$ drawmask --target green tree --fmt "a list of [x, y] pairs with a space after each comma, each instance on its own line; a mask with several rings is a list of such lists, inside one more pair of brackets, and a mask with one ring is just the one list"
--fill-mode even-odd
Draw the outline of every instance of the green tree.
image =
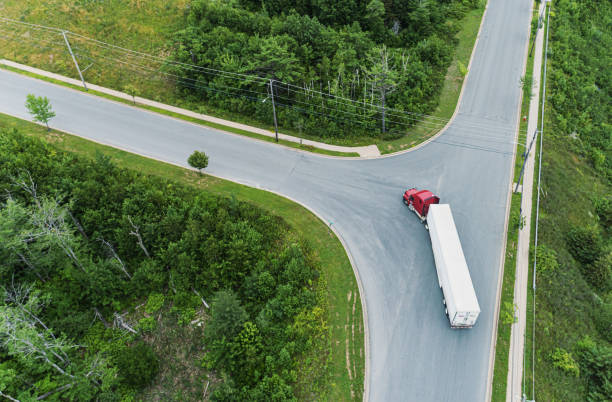
[[240, 332], [248, 318], [246, 311], [240, 304], [239, 300], [235, 293], [230, 290], [223, 290], [216, 293], [211, 304], [211, 317], [206, 326], [204, 334], [206, 339], [209, 343], [209, 348], [212, 353], [211, 360], [218, 365], [222, 367], [227, 364], [232, 341]]
[[263, 359], [262, 348], [263, 350], [262, 338], [256, 325], [249, 321], [247, 321], [240, 332], [234, 339], [230, 348], [230, 371], [232, 375], [239, 383], [253, 385], [259, 378], [263, 371]]
[[188, 161], [189, 165], [194, 168], [199, 170], [200, 174], [201, 174], [203, 169], [207, 167], [208, 166], [209, 158], [203, 151], [198, 151], [196, 150], [189, 156]]
[[137, 96], [141, 93], [140, 92], [136, 87], [131, 84], [130, 84], [123, 86], [123, 91], [127, 94], [133, 97], [133, 103], [136, 104], [135, 100], [135, 96]]
[[25, 105], [29, 112], [29, 113], [33, 115], [35, 121], [43, 123], [47, 126], [47, 130], [51, 130], [48, 123], [56, 114], [52, 111], [48, 97], [38, 97], [32, 94], [28, 94], [27, 96]]
[[143, 342], [140, 342], [135, 345], [127, 348], [118, 352], [116, 358], [120, 376], [122, 377], [124, 383], [137, 389], [141, 389], [152, 382], [158, 372], [159, 364], [157, 355], [149, 345]]
[[385, 7], [384, 3], [380, 0], [371, 0], [366, 7], [366, 11], [365, 20], [367, 23], [367, 28], [371, 33], [372, 37], [376, 42], [380, 43], [384, 41], [385, 33], [385, 27], [384, 23], [385, 13]]
[[609, 401], [609, 398], [612, 393], [612, 347], [608, 347], [598, 344], [587, 336], [576, 344], [576, 346], [581, 376], [586, 380], [587, 388], [587, 400], [592, 401]]

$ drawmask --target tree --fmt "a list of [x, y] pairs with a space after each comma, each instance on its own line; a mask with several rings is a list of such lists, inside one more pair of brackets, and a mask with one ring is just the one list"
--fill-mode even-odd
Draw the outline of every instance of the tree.
[[367, 23], [368, 30], [370, 31], [374, 40], [379, 43], [384, 40], [385, 32], [384, 18], [385, 16], [385, 8], [384, 3], [380, 0], [371, 0], [366, 7], [366, 11], [365, 20]]
[[389, 51], [385, 45], [381, 47], [372, 49], [369, 55], [371, 66], [369, 69], [364, 69], [370, 81], [373, 89], [380, 91], [380, 96], [382, 108], [382, 132], [384, 136], [386, 130], [385, 113], [385, 108], [386, 96], [396, 89], [398, 80], [398, 72], [394, 69], [389, 67]]
[[246, 311], [240, 304], [240, 302], [235, 293], [230, 290], [223, 290], [216, 293], [211, 304], [211, 317], [206, 326], [204, 335], [210, 346], [211, 355], [211, 360], [220, 366], [224, 366], [229, 360], [230, 349], [234, 338], [239, 334], [248, 318]]
[[159, 366], [159, 361], [157, 356], [153, 349], [147, 343], [140, 342], [135, 345], [119, 352], [117, 356], [117, 363], [119, 370], [119, 374], [122, 378], [122, 381], [133, 388], [140, 389], [151, 383], [157, 374]]
[[203, 169], [207, 167], [209, 159], [207, 155], [202, 151], [198, 151], [196, 150], [189, 156], [188, 161], [189, 165], [194, 168], [198, 169], [201, 175]]
[[27, 96], [25, 105], [29, 112], [29, 113], [33, 115], [35, 121], [46, 124], [48, 130], [50, 129], [48, 123], [55, 115], [51, 108], [51, 106], [48, 97], [38, 97], [32, 94], [28, 94]]
[[140, 93], [140, 91], [134, 86], [130, 84], [127, 85], [123, 87], [123, 91], [129, 95], [132, 96], [133, 99], [133, 103], [136, 104], [135, 100], [135, 96], [138, 96]]
[[[10, 288], [4, 288], [0, 293], [3, 299], [0, 303], [0, 345], [9, 356], [15, 356], [27, 370], [39, 370], [44, 367], [49, 370], [49, 379], [57, 386], [37, 399], [43, 399], [53, 394], [65, 391], [89, 399], [95, 394], [104, 381], [107, 386], [114, 381], [114, 370], [109, 368], [105, 360], [98, 355], [81, 357], [72, 361], [69, 357], [69, 352], [81, 346], [72, 343], [63, 336], [58, 336], [38, 317], [47, 302], [30, 286], [15, 285]], [[68, 396], [68, 400], [75, 399]]]

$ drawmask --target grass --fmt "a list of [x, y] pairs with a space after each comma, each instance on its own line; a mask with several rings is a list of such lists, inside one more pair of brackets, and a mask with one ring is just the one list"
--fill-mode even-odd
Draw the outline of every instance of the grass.
[[119, 166], [135, 170], [150, 175], [159, 176], [223, 196], [234, 196], [238, 199], [253, 203], [273, 214], [281, 217], [300, 235], [311, 248], [320, 262], [320, 268], [327, 287], [326, 291], [327, 303], [327, 324], [329, 329], [327, 371], [325, 376], [328, 380], [325, 389], [318, 391], [325, 399], [342, 401], [361, 400], [364, 382], [364, 332], [360, 299], [356, 280], [345, 251], [338, 239], [329, 228], [312, 213], [301, 206], [278, 195], [206, 175], [200, 175], [194, 171], [143, 157], [54, 130], [48, 132], [41, 126], [0, 113], [0, 129], [15, 128], [22, 132], [42, 139], [63, 150], [91, 158], [99, 151], [107, 155]]
[[448, 120], [453, 115], [458, 102], [465, 76], [462, 67], [467, 68], [472, 54], [484, 11], [484, 2], [479, 8], [472, 10], [466, 14], [462, 21], [462, 27], [456, 37], [458, 42], [453, 59], [447, 71], [439, 99], [439, 104], [431, 114], [433, 118], [428, 118], [412, 127], [406, 135], [396, 140], [377, 143], [378, 148], [382, 154], [392, 153], [411, 148], [419, 144], [438, 133], [443, 127], [430, 128], [434, 125], [439, 125], [437, 118]]
[[[83, 87], [64, 82], [56, 79], [47, 77], [8, 66], [0, 64], [0, 68], [62, 86], [68, 87], [72, 89], [105, 98], [113, 101], [140, 108], [182, 120], [212, 128], [268, 142], [276, 142], [274, 138], [220, 124], [199, 119], [151, 106], [137, 103], [121, 98], [101, 92], [90, 89], [87, 92]], [[277, 143], [288, 147], [301, 150], [330, 156], [349, 157], [360, 157], [359, 153], [355, 152], [341, 152], [317, 148], [310, 145], [305, 145], [281, 139]]]
[[[506, 400], [508, 369], [512, 325], [505, 319], [514, 305], [514, 291], [516, 267], [516, 256], [518, 244], [518, 227], [522, 219], [520, 215], [521, 194], [512, 193], [506, 247], [500, 303], [500, 309], [495, 350], [495, 358], [492, 391], [492, 401], [499, 402]], [[521, 116], [527, 116], [529, 112], [529, 106], [531, 99], [531, 92], [526, 88], [531, 88], [533, 69], [533, 54], [528, 55], [524, 80], [524, 88], [521, 109]], [[520, 143], [517, 147], [517, 156], [515, 160], [513, 182], [516, 183], [520, 178], [523, 159], [522, 155], [527, 149]], [[527, 135], [527, 122], [520, 118], [518, 142], [526, 145]], [[538, 4], [534, 4], [534, 8], [531, 19], [538, 19]], [[530, 36], [529, 49], [533, 43], [535, 39], [533, 32]], [[531, 234], [536, 226], [532, 225]], [[531, 152], [536, 152], [536, 148], [532, 148]], [[532, 209], [535, 210], [535, 202]]]
[[497, 338], [495, 350], [495, 360], [492, 391], [492, 401], [505, 401], [507, 384], [509, 351], [511, 338], [512, 321], [508, 321], [508, 314], [514, 315], [514, 290], [516, 266], [516, 257], [518, 242], [518, 226], [520, 210], [521, 194], [513, 194], [511, 199], [510, 220], [508, 227], [508, 231], [503, 274], [503, 279], [500, 304], [500, 316], [498, 321]]
[[[92, 38], [100, 38], [115, 45], [163, 57], [168, 56], [166, 46], [177, 26], [182, 20], [179, 16], [186, 12], [189, 1], [137, 0], [126, 1], [112, 0], [101, 2], [82, 1], [69, 4], [60, 0], [51, 0], [43, 3], [33, 0], [5, 0], [0, 2], [6, 17], [62, 28]], [[107, 62], [100, 58], [84, 74], [86, 80], [110, 88], [121, 90], [128, 84], [137, 87], [143, 97], [170, 104], [198, 112], [268, 130], [273, 130], [272, 122], [266, 124], [242, 115], [188, 100], [178, 94], [171, 84], [158, 82], [140, 74], [106, 66]], [[10, 31], [0, 25], [0, 56], [15, 61], [78, 79], [77, 73], [60, 37], [46, 35], [38, 40], [24, 35], [12, 36]], [[450, 119], [456, 107], [464, 78], [463, 67], [468, 65], [484, 10], [484, 1], [479, 8], [469, 11], [461, 22], [461, 28], [456, 37], [458, 42], [453, 59], [448, 69], [440, 95], [438, 107], [432, 112], [434, 118]], [[377, 144], [382, 154], [392, 153], [410, 148], [435, 135], [442, 128], [431, 129], [431, 118], [413, 127], [403, 138], [392, 141], [383, 141]], [[370, 145], [377, 140], [370, 137], [344, 139], [325, 139], [330, 143], [347, 146]], [[321, 142], [320, 137], [289, 127], [282, 126], [282, 133]], [[336, 156], [354, 156], [357, 154], [340, 154], [329, 151], [315, 150], [305, 146], [301, 149]], [[89, 46], [75, 38], [75, 48]], [[288, 146], [299, 147], [296, 143], [283, 143]], [[259, 139], [270, 141], [265, 136]], [[244, 131], [238, 134], [247, 135]]]
[[[555, 138], [555, 133], [545, 127], [542, 181], [538, 242], [555, 250], [559, 267], [553, 276], [541, 272], [537, 274], [535, 356], [532, 355], [533, 341], [533, 289], [529, 285], [528, 294], [528, 311], [525, 365], [528, 394], [532, 399], [568, 401], [585, 400], [585, 380], [567, 374], [555, 367], [550, 357], [555, 348], [562, 348], [570, 352], [576, 360], [573, 346], [587, 335], [602, 345], [607, 344], [594, 326], [593, 317], [597, 314], [602, 300], [612, 300], [612, 293], [595, 292], [582, 276], [579, 265], [569, 253], [564, 235], [570, 226], [594, 224], [597, 220], [592, 200], [611, 193], [610, 185], [598, 176], [587, 159], [574, 152], [566, 139]], [[535, 396], [531, 391], [533, 360], [535, 357]], [[546, 117], [546, 124], [551, 127], [550, 117]], [[583, 207], [575, 209], [576, 204]], [[529, 284], [533, 279], [532, 271]]]
[[[543, 268], [539, 263], [536, 279], [536, 290], [532, 287], [534, 272], [530, 270], [527, 306], [527, 333], [525, 345], [525, 376], [527, 395], [533, 400], [585, 400], [588, 379], [572, 376], [555, 367], [550, 355], [557, 348], [565, 349], [578, 362], [574, 347], [578, 341], [588, 336], [599, 344], [610, 346], [595, 326], [594, 317], [599, 313], [603, 302], [612, 303], [612, 292], [595, 291], [585, 280], [581, 273], [579, 264], [570, 255], [564, 235], [571, 226], [599, 225], [593, 204], [593, 200], [612, 194], [609, 181], [601, 177], [603, 172], [597, 172], [572, 139], [558, 129], [557, 122], [560, 117], [548, 101], [545, 108], [542, 165], [542, 189], [540, 197], [540, 207], [538, 245], [544, 245], [555, 251], [559, 267], [552, 275], [539, 271]], [[548, 85], [555, 78], [555, 61], [548, 57]], [[554, 36], [550, 36], [550, 52], [563, 45], [554, 43]], [[533, 193], [533, 205], [537, 203], [537, 192]], [[537, 223], [535, 213], [532, 217], [532, 227]], [[536, 167], [539, 160], [539, 142], [536, 157]], [[533, 263], [533, 253], [530, 253], [530, 267]], [[567, 89], [568, 96], [572, 94], [573, 89]], [[535, 239], [535, 234], [532, 230], [532, 243]], [[551, 9], [551, 19], [555, 17]], [[536, 303], [534, 316], [534, 298]]]

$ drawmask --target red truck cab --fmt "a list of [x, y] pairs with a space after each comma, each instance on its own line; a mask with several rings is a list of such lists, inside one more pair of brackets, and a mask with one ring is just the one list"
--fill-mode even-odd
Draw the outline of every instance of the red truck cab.
[[412, 188], [404, 192], [403, 198], [404, 202], [410, 209], [414, 211], [421, 220], [421, 221], [425, 221], [429, 208], [430, 204], [438, 204], [441, 199], [428, 190], [417, 190], [416, 188]]

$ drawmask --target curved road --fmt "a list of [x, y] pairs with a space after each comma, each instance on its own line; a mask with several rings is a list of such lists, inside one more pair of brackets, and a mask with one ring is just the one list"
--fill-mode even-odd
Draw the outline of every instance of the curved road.
[[[212, 130], [0, 70], [0, 112], [30, 119], [23, 105], [28, 92], [49, 97], [58, 116], [52, 121], [54, 127], [108, 144], [185, 166], [187, 157], [194, 149], [205, 149], [211, 156], [208, 171], [215, 175], [286, 195], [307, 205], [335, 227], [343, 237], [361, 278], [368, 317], [370, 349], [369, 397], [371, 401], [483, 401], [488, 398], [487, 391], [501, 257], [505, 235], [505, 222], [520, 94], [519, 80], [523, 70], [532, 0], [490, 0], [458, 113], [452, 124], [440, 137], [415, 151], [380, 159], [362, 160], [342, 160], [315, 155]], [[430, 189], [451, 205], [482, 312], [477, 324], [472, 330], [451, 330], [443, 309], [428, 233], [401, 201], [401, 193], [409, 186]]]

